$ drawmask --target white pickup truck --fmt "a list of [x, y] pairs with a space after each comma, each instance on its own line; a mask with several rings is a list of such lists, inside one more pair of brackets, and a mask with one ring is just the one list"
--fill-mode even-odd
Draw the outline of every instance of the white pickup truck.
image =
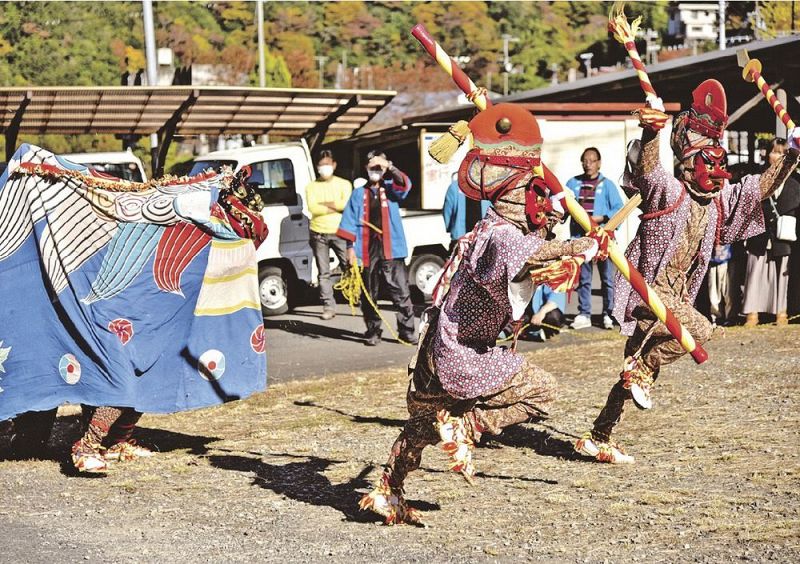
[[[303, 285], [316, 283], [317, 271], [309, 241], [309, 214], [304, 195], [306, 185], [315, 178], [315, 169], [305, 140], [300, 142], [278, 143], [231, 150], [212, 152], [196, 158], [190, 174], [197, 174], [209, 168], [217, 170], [228, 164], [234, 171], [249, 165], [252, 171], [250, 181], [254, 183], [266, 204], [262, 214], [270, 230], [269, 236], [258, 250], [261, 307], [265, 316], [279, 315], [288, 311], [303, 292]], [[444, 224], [440, 213], [401, 210], [409, 253], [410, 283], [425, 299], [429, 298], [445, 260], [450, 239], [444, 228]], [[332, 268], [336, 260], [331, 253]]]

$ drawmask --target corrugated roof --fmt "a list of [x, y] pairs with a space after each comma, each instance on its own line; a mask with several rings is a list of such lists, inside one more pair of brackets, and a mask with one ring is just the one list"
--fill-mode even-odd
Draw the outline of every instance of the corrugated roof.
[[7, 132], [17, 120], [19, 132], [72, 134], [105, 133], [146, 135], [157, 132], [172, 120], [176, 136], [185, 136], [203, 134], [252, 134], [273, 133], [290, 136], [302, 136], [326, 126], [331, 136], [346, 136], [356, 132], [396, 94], [391, 91], [250, 88], [217, 86], [119, 86], [115, 87], [28, 87], [0, 88], [0, 132]]

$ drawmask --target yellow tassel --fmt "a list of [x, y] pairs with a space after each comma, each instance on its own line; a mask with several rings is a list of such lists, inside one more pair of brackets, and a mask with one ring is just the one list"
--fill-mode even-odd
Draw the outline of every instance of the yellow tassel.
[[429, 155], [438, 162], [444, 164], [449, 161], [468, 137], [470, 133], [468, 122], [461, 120], [450, 127], [447, 132], [443, 134], [431, 144], [429, 151]]
[[608, 26], [614, 37], [619, 43], [623, 44], [629, 41], [635, 41], [636, 35], [642, 20], [641, 16], [637, 18], [629, 24], [624, 12], [624, 2], [615, 2], [612, 6], [609, 16], [609, 24]]

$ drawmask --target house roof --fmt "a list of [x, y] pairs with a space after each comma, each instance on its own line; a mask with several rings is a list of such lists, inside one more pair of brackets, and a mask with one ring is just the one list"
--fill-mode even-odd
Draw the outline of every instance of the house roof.
[[[758, 89], [752, 84], [744, 81], [737, 63], [736, 48], [675, 59], [647, 67], [649, 77], [658, 95], [666, 102], [677, 102], [687, 108], [691, 102], [691, 91], [703, 80], [713, 78], [719, 80], [726, 89], [729, 115], [750, 102], [752, 107], [739, 119], [735, 130], [773, 130], [775, 116], [767, 102], [752, 103], [753, 98], [760, 95]], [[643, 103], [644, 97], [635, 70], [631, 69], [619, 72], [605, 73], [574, 81], [522, 92], [492, 100], [497, 102], [570, 104], [579, 102], [604, 103]], [[786, 110], [800, 120], [800, 104], [792, 95], [800, 95], [800, 36], [791, 36], [768, 41], [753, 42], [745, 45], [751, 58], [757, 58], [763, 63], [763, 77], [773, 85], [778, 84], [791, 95]], [[453, 122], [459, 119], [468, 119], [475, 108], [454, 105], [443, 111], [405, 118], [404, 123], [427, 121]]]

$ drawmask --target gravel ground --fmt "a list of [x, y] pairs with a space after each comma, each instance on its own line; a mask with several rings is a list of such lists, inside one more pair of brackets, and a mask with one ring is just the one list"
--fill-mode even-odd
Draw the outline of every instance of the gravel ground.
[[[377, 476], [404, 417], [405, 367], [337, 375], [312, 381], [281, 384], [251, 399], [217, 408], [165, 416], [144, 416], [137, 438], [161, 451], [158, 456], [115, 466], [107, 477], [77, 477], [64, 462], [78, 426], [74, 407], [61, 410], [47, 460], [0, 462], [0, 562], [249, 562], [253, 561], [408, 562], [506, 561], [519, 560], [570, 562], [775, 560], [800, 562], [799, 361], [800, 326], [729, 330], [727, 337], [708, 346], [711, 359], [701, 367], [686, 358], [664, 370], [654, 393], [655, 408], [649, 412], [632, 411], [619, 428], [618, 438], [638, 460], [632, 467], [597, 464], [574, 454], [570, 444], [590, 425], [617, 376], [624, 341], [617, 334], [597, 334], [593, 339], [527, 353], [531, 360], [560, 376], [560, 397], [549, 424], [517, 426], [476, 449], [477, 485], [471, 488], [447, 469], [444, 455], [436, 448], [426, 450], [422, 468], [407, 481], [407, 497], [425, 513], [427, 528], [381, 526], [378, 519], [358, 511], [356, 502]], [[0, 425], [0, 459], [7, 450], [9, 424]]]

